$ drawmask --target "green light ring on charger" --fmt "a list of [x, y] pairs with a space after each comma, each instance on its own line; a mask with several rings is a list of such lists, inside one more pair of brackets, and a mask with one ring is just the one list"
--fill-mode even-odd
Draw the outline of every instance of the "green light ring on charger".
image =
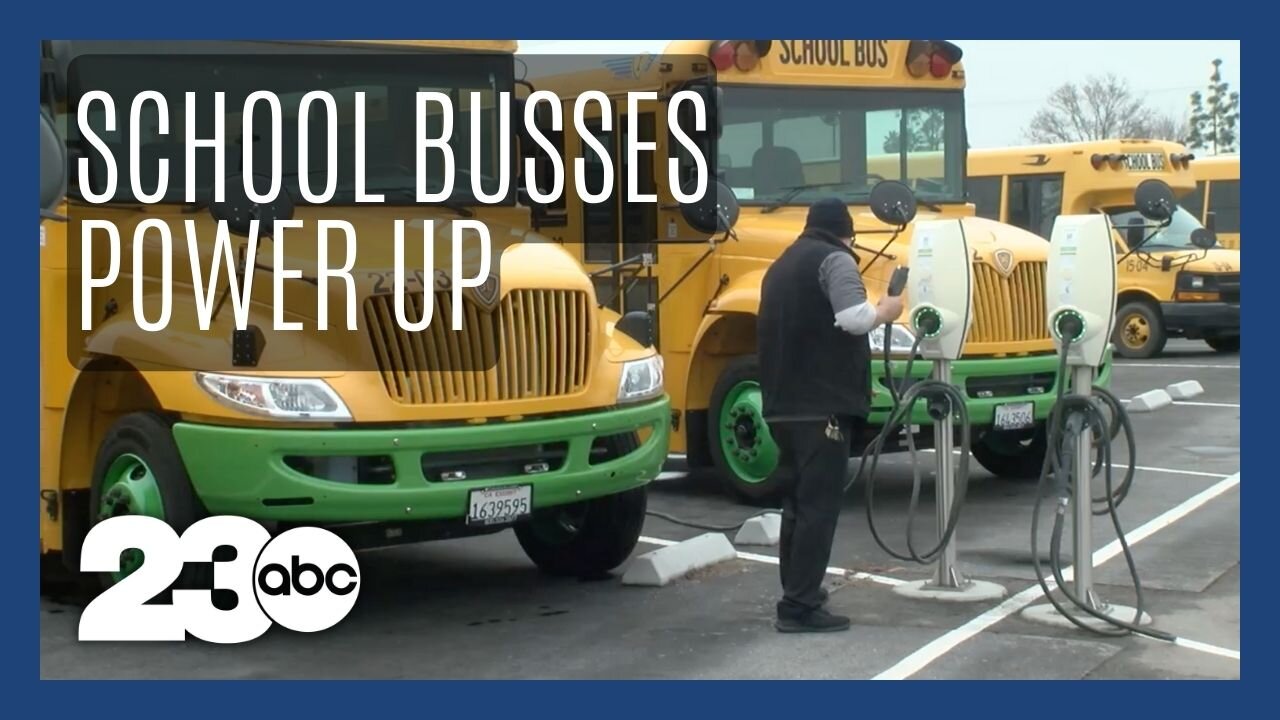
[[[915, 329], [922, 337], [929, 338], [937, 337], [941, 333], [943, 322], [941, 315], [935, 308], [929, 307], [921, 307], [914, 312], [912, 319], [912, 324]], [[930, 332], [922, 332], [921, 317], [927, 314], [934, 317], [937, 322], [936, 328]]]
[[1080, 330], [1078, 335], [1070, 340], [1074, 342], [1085, 335], [1087, 328], [1087, 321], [1079, 312], [1069, 309], [1063, 309], [1056, 314], [1052, 325], [1052, 330], [1057, 339], [1061, 341], [1065, 339], [1062, 334], [1060, 325], [1065, 317], [1074, 317], [1080, 322]]

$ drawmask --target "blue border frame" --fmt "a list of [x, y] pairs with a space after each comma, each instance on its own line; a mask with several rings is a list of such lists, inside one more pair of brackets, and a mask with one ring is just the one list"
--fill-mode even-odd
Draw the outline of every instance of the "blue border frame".
[[[905, 3], [855, 2], [804, 7], [759, 1], [670, 5], [655, 3], [651, 15], [625, 4], [567, 3], [553, 10], [547, 3], [488, 2], [483, 5], [421, 2], [402, 8], [320, 2], [299, 5], [223, 0], [204, 9], [175, 1], [102, 5], [79, 1], [13, 6], [6, 12], [0, 61], [7, 98], [37, 92], [36, 41], [47, 37], [372, 37], [416, 34], [445, 38], [485, 36], [558, 38], [708, 36], [900, 36], [908, 23], [918, 36], [1024, 38], [1186, 37], [1189, 32], [1242, 33], [1242, 62], [1269, 72], [1275, 59], [1272, 44], [1261, 37], [1273, 27], [1253, 10], [1235, 10], [1234, 4], [1166, 0], [1151, 8], [1087, 0], [1050, 4], [999, 1], [981, 4], [921, 0]], [[472, 715], [577, 711], [626, 716], [662, 713], [720, 715], [743, 710], [750, 716], [806, 708], [821, 714], [866, 715], [869, 711], [964, 712], [1030, 712], [1037, 716], [1133, 709], [1151, 717], [1163, 710], [1185, 715], [1243, 710], [1253, 691], [1264, 708], [1269, 699], [1251, 685], [1267, 682], [1274, 661], [1275, 613], [1260, 602], [1242, 638], [1249, 669], [1241, 672], [1246, 686], [1178, 683], [1154, 686], [1124, 682], [1049, 687], [1039, 683], [1007, 683], [996, 694], [967, 682], [906, 690], [889, 685], [854, 688], [835, 683], [772, 687], [756, 683], [723, 684], [662, 682], [661, 687], [635, 687], [620, 683], [526, 684], [504, 698], [500, 712], [476, 712], [475, 689], [455, 681], [420, 684], [381, 682], [374, 688], [313, 681], [290, 687], [273, 682], [241, 684], [206, 698], [194, 681], [155, 683], [142, 694], [116, 695], [114, 691], [77, 681], [53, 690], [39, 685], [38, 563], [33, 541], [38, 531], [34, 492], [27, 501], [13, 503], [16, 521], [0, 523], [0, 539], [13, 555], [11, 589], [0, 597], [6, 632], [0, 647], [9, 706], [27, 714], [105, 714], [201, 716], [253, 710], [342, 712], [457, 711]], [[0, 116], [10, 172], [0, 175], [0, 217], [6, 217], [10, 273], [0, 285], [6, 301], [9, 352], [1, 356], [9, 404], [22, 409], [8, 425], [12, 481], [29, 488], [38, 472], [39, 422], [21, 421], [38, 403], [38, 317], [25, 314], [38, 290], [36, 230], [20, 218], [35, 216], [36, 195], [30, 173], [11, 169], [37, 167], [36, 145], [21, 139], [33, 137], [35, 114], [17, 101]], [[1263, 562], [1267, 511], [1280, 506], [1258, 447], [1269, 439], [1266, 396], [1255, 390], [1241, 409], [1242, 464], [1258, 461], [1259, 479], [1243, 509], [1242, 552]], [[1278, 252], [1270, 238], [1252, 232], [1249, 253], [1258, 283]], [[1250, 135], [1250, 157], [1274, 161], [1276, 139], [1256, 130]], [[1245, 584], [1251, 597], [1264, 598], [1274, 582], [1263, 565]], [[1249, 117], [1270, 117], [1275, 98], [1255, 85]], [[1251, 207], [1268, 208], [1269, 183], [1246, 184]], [[1261, 389], [1271, 365], [1258, 360], [1241, 380]], [[1250, 332], [1250, 353], [1259, 358], [1272, 344], [1259, 327]], [[1246, 306], [1245, 323], [1263, 311], [1261, 294]]]

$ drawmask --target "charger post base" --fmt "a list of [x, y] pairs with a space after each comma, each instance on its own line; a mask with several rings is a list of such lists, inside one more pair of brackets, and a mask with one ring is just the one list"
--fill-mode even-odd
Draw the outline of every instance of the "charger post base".
[[[1051, 604], [1046, 603], [1027, 607], [1021, 613], [1022, 618], [1035, 623], [1064, 628], [1079, 628], [1069, 618], [1061, 613]], [[1131, 606], [1104, 604], [1093, 607], [1104, 615], [1126, 623], [1142, 625], [1149, 625], [1152, 621], [1151, 616], [1144, 611], [1136, 623], [1134, 621], [1136, 610]], [[1070, 607], [1067, 613], [1091, 629], [1102, 631], [1114, 630], [1115, 626], [1101, 619]]]

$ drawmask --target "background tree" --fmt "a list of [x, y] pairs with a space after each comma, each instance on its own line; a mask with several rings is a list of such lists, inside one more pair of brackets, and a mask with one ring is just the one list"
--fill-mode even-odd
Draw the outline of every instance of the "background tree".
[[1222, 81], [1221, 69], [1222, 59], [1216, 59], [1211, 62], [1213, 67], [1207, 93], [1195, 92], [1190, 95], [1191, 107], [1190, 128], [1186, 143], [1193, 149], [1208, 149], [1211, 153], [1232, 152], [1237, 149], [1237, 126], [1239, 118], [1239, 93], [1230, 90], [1229, 83]]
[[[945, 136], [945, 115], [940, 108], [918, 108], [907, 111], [908, 152], [933, 151], [942, 150]], [[887, 153], [898, 153], [902, 144], [899, 131], [891, 131], [884, 137], [883, 150]]]
[[1053, 90], [1042, 108], [1034, 114], [1024, 133], [1029, 141], [1040, 143], [1057, 143], [1120, 138], [1141, 138], [1181, 140], [1185, 137], [1185, 124], [1177, 118], [1159, 113], [1147, 106], [1143, 98], [1134, 93], [1127, 81], [1112, 74], [1101, 76], [1090, 76], [1082, 83], [1067, 82]]

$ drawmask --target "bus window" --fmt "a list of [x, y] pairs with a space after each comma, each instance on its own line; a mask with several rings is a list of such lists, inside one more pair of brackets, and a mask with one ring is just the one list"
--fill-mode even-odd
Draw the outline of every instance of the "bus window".
[[1009, 185], [1008, 223], [1038, 234], [1047, 239], [1051, 236], [1054, 221], [1061, 212], [1063, 179], [1061, 175], [1047, 175], [1043, 176], [1025, 176], [1010, 178]]
[[966, 180], [969, 199], [975, 204], [977, 216], [997, 221], [1000, 219], [1001, 184], [1003, 176], [994, 176], [990, 177], [971, 177]]
[[804, 206], [824, 195], [835, 195], [850, 203], [865, 202], [873, 186], [882, 180], [901, 180], [911, 185], [921, 199], [936, 202], [963, 202], [963, 96], [952, 91], [914, 92], [835, 88], [724, 86], [720, 113], [724, 129], [719, 141], [720, 156], [733, 164], [724, 171], [739, 200], [747, 205], [783, 201]]
[[1186, 210], [1198, 219], [1203, 220], [1204, 216], [1204, 204], [1206, 184], [1204, 181], [1196, 182], [1196, 189], [1179, 200], [1179, 204]]
[[1039, 185], [1039, 216], [1038, 220], [1039, 234], [1043, 237], [1047, 238], [1051, 237], [1054, 223], [1056, 219], [1061, 213], [1063, 180], [1061, 176], [1042, 179]]
[[[603, 160], [584, 139], [581, 148], [581, 156], [584, 160], [585, 189], [590, 192], [599, 192], [602, 187], [610, 187], [610, 196], [598, 203], [583, 203], [583, 237], [585, 262], [614, 263], [618, 261], [617, 232], [618, 217], [616, 184], [613, 179], [605, 177]], [[614, 163], [613, 167], [617, 168], [616, 136], [614, 132], [603, 132], [600, 118], [585, 122], [589, 131], [607, 151]]]
[[1240, 233], [1240, 182], [1236, 180], [1216, 180], [1211, 182], [1209, 190], [1209, 211], [1214, 212], [1216, 225], [1215, 232], [1226, 233]]
[[[632, 258], [644, 252], [656, 251], [654, 244], [657, 234], [657, 204], [648, 202], [631, 202], [627, 199], [628, 191], [622, 191], [622, 236], [623, 246], [622, 259]], [[656, 152], [652, 150], [641, 150], [636, 153], [637, 194], [655, 194], [654, 169], [656, 162]], [[617, 120], [622, 140], [621, 145], [618, 187], [626, 189], [629, 175], [628, 154], [625, 150], [628, 146], [629, 121], [625, 113], [619, 113]], [[652, 143], [656, 140], [654, 112], [644, 112], [635, 117], [639, 142]]]

